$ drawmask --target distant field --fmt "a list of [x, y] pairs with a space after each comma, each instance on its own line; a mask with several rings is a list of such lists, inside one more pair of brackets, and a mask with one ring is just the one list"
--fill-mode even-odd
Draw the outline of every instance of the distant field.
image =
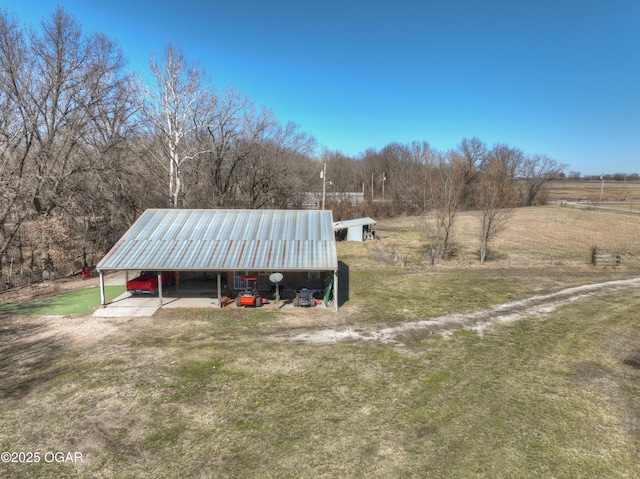
[[[431, 266], [424, 254], [426, 240], [422, 231], [422, 217], [415, 216], [381, 220], [377, 225], [378, 241], [361, 243], [345, 242], [338, 243], [338, 256], [350, 269], [350, 300], [342, 312], [357, 322], [387, 322], [429, 317], [456, 312], [471, 311], [512, 300], [584, 284], [640, 275], [640, 220], [637, 216], [604, 211], [595, 211], [556, 206], [515, 209], [505, 228], [492, 245], [492, 258], [484, 264], [480, 264], [478, 258], [479, 215], [475, 212], [462, 212], [458, 217], [453, 237], [456, 253], [453, 259]], [[591, 263], [591, 249], [595, 245], [601, 253], [622, 253], [621, 267], [594, 267]]]
[[[485, 269], [546, 267], [565, 268], [590, 268], [591, 248], [596, 245], [601, 253], [623, 253], [623, 267], [631, 271], [640, 271], [640, 218], [637, 214], [609, 211], [589, 210], [551, 205], [543, 207], [519, 208], [515, 209], [503, 232], [498, 235], [492, 247], [494, 255], [492, 260], [482, 266], [477, 262], [479, 218], [477, 212], [463, 212], [458, 215], [454, 233], [454, 241], [458, 248], [457, 256], [450, 261], [440, 263], [439, 267], [451, 268], [466, 267], [481, 267]], [[425, 240], [421, 232], [421, 217], [405, 217], [381, 221], [377, 227], [385, 249], [409, 256], [409, 267], [424, 267], [427, 262], [423, 252]]]
[[582, 200], [595, 201], [631, 201], [640, 202], [640, 181], [605, 181], [604, 184], [599, 180], [585, 181], [562, 180], [553, 182], [548, 185], [549, 200], [553, 201], [560, 200], [578, 201]]

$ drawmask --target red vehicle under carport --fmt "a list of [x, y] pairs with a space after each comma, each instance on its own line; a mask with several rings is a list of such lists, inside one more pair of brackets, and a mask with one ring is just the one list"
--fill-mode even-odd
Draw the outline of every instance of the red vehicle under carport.
[[[127, 291], [134, 294], [158, 294], [158, 272], [142, 272], [141, 275], [127, 282]], [[175, 272], [162, 272], [161, 274], [163, 287], [175, 284]]]

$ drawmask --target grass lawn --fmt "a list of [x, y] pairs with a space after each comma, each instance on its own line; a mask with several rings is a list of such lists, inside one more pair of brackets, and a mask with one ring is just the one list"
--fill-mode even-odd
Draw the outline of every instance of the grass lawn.
[[[83, 463], [0, 463], [0, 477], [19, 478], [254, 478], [558, 478], [640, 478], [640, 294], [615, 292], [577, 301], [556, 310], [490, 328], [481, 336], [471, 331], [458, 331], [447, 337], [416, 329], [398, 338], [402, 344], [356, 341], [319, 344], [281, 339], [324, 328], [371, 328], [470, 310], [581, 284], [638, 276], [638, 227], [628, 224], [607, 230], [605, 213], [542, 209], [525, 209], [499, 244], [502, 253], [515, 259], [509, 264], [503, 257], [483, 267], [472, 265], [464, 252], [450, 263], [427, 268], [420, 258], [420, 239], [405, 218], [382, 225], [384, 253], [397, 249], [411, 258], [405, 266], [397, 266], [372, 243], [339, 245], [339, 258], [349, 267], [348, 300], [338, 313], [319, 309], [289, 312], [263, 309], [161, 310], [153, 318], [112, 319], [84, 316], [45, 318], [53, 310], [23, 309], [0, 320], [0, 451], [82, 452]], [[595, 268], [581, 263], [574, 250], [592, 243], [591, 234], [603, 244], [624, 245], [627, 260], [621, 268]], [[544, 229], [537, 212], [550, 212], [554, 224], [583, 221], [592, 228], [582, 236], [558, 227], [562, 243], [550, 236], [534, 236], [522, 245], [524, 228]], [[525, 252], [542, 251], [548, 243], [557, 261], [531, 259]], [[457, 239], [464, 250], [471, 247], [464, 230]]]
[[[60, 315], [89, 314], [95, 310], [100, 304], [100, 292], [98, 287], [93, 287], [65, 293], [52, 297], [22, 302], [17, 302], [0, 304], [0, 316], [7, 315]], [[124, 292], [124, 286], [106, 286], [105, 291], [106, 301], [110, 301]]]
[[631, 478], [640, 476], [640, 346], [640, 331], [637, 326], [640, 297], [611, 295], [568, 307], [551, 314], [500, 326], [481, 337], [465, 331], [448, 338], [417, 332], [402, 338], [404, 346], [357, 342], [320, 345], [276, 341], [273, 336], [287, 328], [273, 313], [258, 312], [260, 317], [250, 318], [247, 311], [227, 311], [198, 314], [193, 311], [164, 311], [153, 318], [122, 323], [99, 340], [70, 343], [62, 338], [35, 339], [47, 323], [9, 320], [4, 330], [20, 341], [3, 345], [0, 395], [1, 451], [81, 451], [83, 464], [1, 464], [6, 477], [266, 477], [549, 478]]

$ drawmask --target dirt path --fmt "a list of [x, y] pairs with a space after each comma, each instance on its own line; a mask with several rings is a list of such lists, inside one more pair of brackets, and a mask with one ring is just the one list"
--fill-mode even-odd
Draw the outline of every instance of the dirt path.
[[565, 289], [554, 293], [534, 296], [526, 299], [506, 303], [470, 313], [458, 313], [412, 322], [402, 323], [396, 326], [384, 328], [376, 331], [357, 330], [350, 328], [340, 330], [334, 329], [326, 329], [308, 333], [303, 333], [293, 336], [279, 339], [320, 343], [328, 343], [346, 340], [380, 341], [386, 343], [398, 343], [396, 337], [406, 332], [425, 330], [444, 335], [449, 335], [458, 330], [473, 330], [481, 334], [495, 324], [515, 321], [528, 316], [552, 312], [561, 307], [588, 298], [613, 293], [634, 291], [640, 289], [640, 278], [634, 278], [586, 285]]

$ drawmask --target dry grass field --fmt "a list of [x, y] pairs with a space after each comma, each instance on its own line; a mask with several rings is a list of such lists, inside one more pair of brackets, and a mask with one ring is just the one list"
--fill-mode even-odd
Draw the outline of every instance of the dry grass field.
[[[492, 259], [481, 265], [478, 259], [478, 240], [479, 218], [476, 212], [459, 213], [453, 237], [457, 253], [451, 260], [438, 262], [432, 267], [424, 254], [425, 240], [422, 225], [424, 221], [421, 217], [403, 217], [381, 221], [376, 228], [380, 241], [363, 243], [338, 243], [339, 258], [349, 266], [352, 278], [350, 300], [343, 312], [358, 318], [358, 322], [380, 321], [378, 311], [385, 310], [386, 321], [424, 318], [448, 313], [469, 311], [541, 293], [549, 293], [563, 288], [634, 276], [640, 274], [640, 217], [612, 212], [553, 206], [515, 209], [505, 228], [492, 245]], [[591, 250], [595, 245], [602, 254], [622, 253], [620, 267], [594, 267], [591, 263]], [[448, 285], [456, 285], [452, 292]]]
[[[638, 277], [640, 270], [640, 218], [634, 215], [551, 206], [516, 210], [494, 246], [494, 259], [481, 266], [477, 260], [477, 214], [461, 213], [455, 238], [459, 250], [453, 260], [429, 266], [422, 252], [424, 240], [416, 217], [379, 221], [380, 241], [338, 244], [338, 257], [349, 272], [344, 305], [337, 314], [330, 310], [162, 310], [152, 318], [96, 318], [86, 315], [61, 316], [15, 315], [0, 317], [0, 452], [15, 452], [0, 463], [1, 478], [360, 478], [587, 478], [640, 478], [640, 295], [635, 282], [592, 295], [576, 292], [554, 308], [540, 308], [513, 321], [486, 326], [482, 335], [462, 327], [443, 336], [436, 330], [411, 328], [411, 322], [472, 312], [581, 285]], [[591, 246], [624, 253], [621, 267], [594, 267], [589, 263]], [[298, 338], [330, 329], [348, 333], [340, 340], [313, 342]], [[376, 331], [409, 325], [395, 341], [377, 340]], [[82, 461], [57, 460], [54, 452], [81, 452]], [[40, 461], [23, 462], [19, 453], [38, 452]]]
[[[640, 268], [640, 216], [631, 213], [589, 210], [552, 205], [552, 206], [515, 209], [505, 226], [504, 231], [499, 234], [492, 246], [493, 258], [483, 266], [478, 263], [478, 248], [479, 216], [477, 212], [463, 212], [458, 215], [453, 240], [457, 248], [456, 256], [450, 261], [438, 263], [437, 267], [446, 268], [474, 267], [487, 269], [504, 268], [538, 268], [555, 266], [575, 269], [590, 267], [592, 247], [597, 247], [602, 254], [621, 253], [623, 257], [623, 267], [633, 271]], [[402, 217], [381, 222], [377, 229], [382, 242], [377, 248], [384, 248], [401, 256], [408, 255], [408, 266], [425, 267], [428, 263], [422, 252], [425, 240], [421, 232], [423, 219], [419, 217]]]
[[636, 181], [605, 181], [604, 183], [598, 180], [580, 181], [563, 180], [552, 182], [548, 187], [548, 196], [551, 201], [565, 200], [574, 201], [586, 200], [591, 201], [615, 201], [640, 202], [640, 182]]

